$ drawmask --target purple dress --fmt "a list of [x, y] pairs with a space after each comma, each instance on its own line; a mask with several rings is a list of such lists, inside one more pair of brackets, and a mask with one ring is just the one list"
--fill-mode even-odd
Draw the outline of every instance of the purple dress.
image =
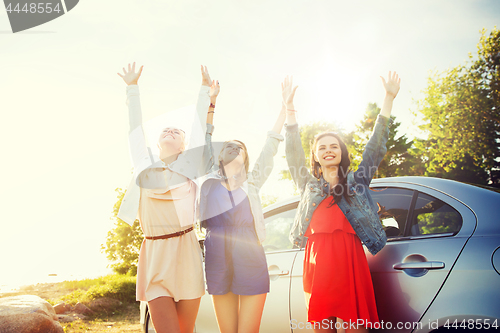
[[[240, 188], [232, 191], [227, 190], [220, 182], [213, 186], [207, 198], [206, 196], [208, 216], [213, 216], [205, 221], [207, 232], [205, 240], [205, 270], [208, 293], [212, 295], [223, 295], [229, 292], [239, 295], [257, 295], [269, 292], [269, 277], [266, 259], [263, 247], [259, 243], [255, 229], [249, 201], [244, 190]], [[216, 212], [223, 212], [217, 216]]]

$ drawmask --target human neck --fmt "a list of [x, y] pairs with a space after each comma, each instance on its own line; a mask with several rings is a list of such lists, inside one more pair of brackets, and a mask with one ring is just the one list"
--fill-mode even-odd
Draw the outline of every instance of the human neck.
[[[232, 163], [232, 162], [228, 164], [223, 166], [224, 168], [224, 172], [228, 182], [224, 181], [223, 180], [223, 184], [228, 190], [232, 190], [237, 188], [241, 185], [241, 181], [237, 180], [237, 177], [241, 177], [241, 169], [242, 165], [238, 163]], [[229, 188], [227, 188], [227, 185], [229, 185]]]
[[165, 149], [162, 149], [160, 152], [160, 159], [167, 165], [175, 161], [178, 157], [180, 153], [180, 152], [169, 151]]
[[322, 167], [322, 171], [323, 177], [330, 185], [330, 186], [334, 186], [337, 184], [338, 184], [339, 179], [338, 172], [338, 167], [336, 166], [332, 167]]

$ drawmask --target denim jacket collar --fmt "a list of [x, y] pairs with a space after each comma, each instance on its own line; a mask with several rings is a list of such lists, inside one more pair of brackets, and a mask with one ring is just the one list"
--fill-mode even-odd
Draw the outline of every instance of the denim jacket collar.
[[[322, 195], [328, 196], [329, 195], [331, 190], [331, 186], [329, 182], [325, 180], [322, 174], [321, 173], [320, 178], [317, 179], [319, 184], [320, 190]], [[356, 191], [355, 190], [353, 172], [349, 171], [347, 178], [347, 194], [348, 196], [352, 196], [354, 195]]]

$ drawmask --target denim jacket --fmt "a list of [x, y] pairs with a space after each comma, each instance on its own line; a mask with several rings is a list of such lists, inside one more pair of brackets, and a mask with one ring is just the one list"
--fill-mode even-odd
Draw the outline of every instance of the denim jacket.
[[[185, 151], [177, 157], [178, 158], [167, 166], [158, 156], [152, 154], [150, 149], [147, 145], [142, 125], [142, 117], [139, 88], [137, 85], [131, 85], [126, 88], [130, 127], [129, 140], [130, 155], [134, 169], [134, 173], [121, 204], [117, 217], [131, 225], [137, 217], [139, 207], [141, 187], [150, 189], [159, 188], [172, 189], [182, 185], [187, 181], [194, 181], [198, 196], [200, 190], [196, 180], [211, 171], [213, 162], [210, 147], [213, 126], [206, 123], [206, 119], [210, 101], [209, 92], [210, 88], [206, 86], [201, 86], [196, 107], [196, 118], [192, 125], [191, 134], [189, 140], [189, 145]], [[168, 184], [165, 183], [164, 170], [172, 170]], [[181, 226], [192, 225], [196, 221], [181, 221]], [[193, 209], [196, 214], [197, 206], [193, 202]]]
[[[273, 131], [269, 131], [267, 135], [267, 139], [259, 157], [254, 164], [253, 170], [248, 172], [247, 179], [241, 186], [249, 199], [250, 206], [254, 221], [255, 230], [260, 243], [264, 242], [265, 236], [265, 227], [259, 191], [269, 176], [274, 166], [274, 157], [277, 152], [279, 143], [284, 140], [283, 136]], [[200, 218], [203, 227], [203, 221], [214, 216], [208, 216], [206, 206], [207, 202], [206, 198], [209, 194], [212, 186], [220, 182], [222, 178], [219, 171], [217, 162], [214, 166], [213, 172], [203, 178], [200, 193]], [[235, 205], [239, 204], [236, 201]]]
[[[379, 165], [387, 151], [387, 144], [389, 132], [389, 127], [392, 122], [390, 118], [379, 115], [376, 121], [374, 129], [362, 155], [362, 161], [355, 172], [349, 171], [347, 178], [347, 194], [351, 202], [349, 203], [343, 196], [338, 205], [350, 223], [354, 231], [370, 252], [374, 255], [382, 249], [386, 243], [387, 238], [381, 224], [377, 213], [378, 209], [369, 192], [369, 185]], [[286, 158], [293, 179], [301, 194], [301, 198], [290, 234], [290, 239], [295, 248], [302, 247], [306, 239], [304, 235], [316, 208], [329, 194], [329, 183], [322, 178], [318, 179], [308, 172], [305, 166], [305, 157], [297, 124], [286, 127]]]

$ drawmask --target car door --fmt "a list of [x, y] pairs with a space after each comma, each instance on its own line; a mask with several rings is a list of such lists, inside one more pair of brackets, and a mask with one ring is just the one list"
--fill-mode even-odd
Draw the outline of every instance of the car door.
[[[290, 332], [289, 294], [290, 284], [290, 276], [292, 265], [298, 250], [292, 249], [292, 245], [288, 237], [295, 215], [298, 199], [296, 200], [290, 200], [282, 205], [278, 205], [274, 208], [269, 208], [264, 210], [264, 214], [266, 230], [266, 238], [262, 245], [266, 253], [266, 257], [270, 278], [270, 291], [267, 295], [262, 317], [261, 321], [260, 332], [268, 332], [272, 333], [281, 332]], [[202, 298], [196, 322], [195, 332], [208, 333], [215, 332], [219, 332], [211, 298], [207, 293]]]
[[460, 202], [441, 192], [427, 187], [411, 184], [394, 185], [390, 183], [377, 183], [372, 188], [371, 196], [379, 208], [379, 216], [388, 236], [388, 243], [375, 257], [365, 249], [374, 287], [379, 319], [384, 322], [384, 329], [399, 332], [410, 332], [415, 326], [430, 305], [442, 286], [466, 242], [473, 232], [476, 222], [475, 217], [471, 210]]
[[292, 329], [292, 332], [314, 332], [307, 324], [307, 313], [303, 285], [303, 273], [304, 251], [304, 247], [298, 252], [292, 268], [290, 292], [290, 306], [291, 314], [290, 325]]
[[267, 296], [261, 323], [260, 332], [267, 332], [271, 333], [282, 332], [290, 332], [289, 294], [292, 265], [299, 250], [293, 249], [288, 237], [295, 215], [297, 202], [279, 207], [270, 211], [265, 214], [266, 232], [266, 238], [262, 245], [265, 251], [270, 278], [270, 291]]

